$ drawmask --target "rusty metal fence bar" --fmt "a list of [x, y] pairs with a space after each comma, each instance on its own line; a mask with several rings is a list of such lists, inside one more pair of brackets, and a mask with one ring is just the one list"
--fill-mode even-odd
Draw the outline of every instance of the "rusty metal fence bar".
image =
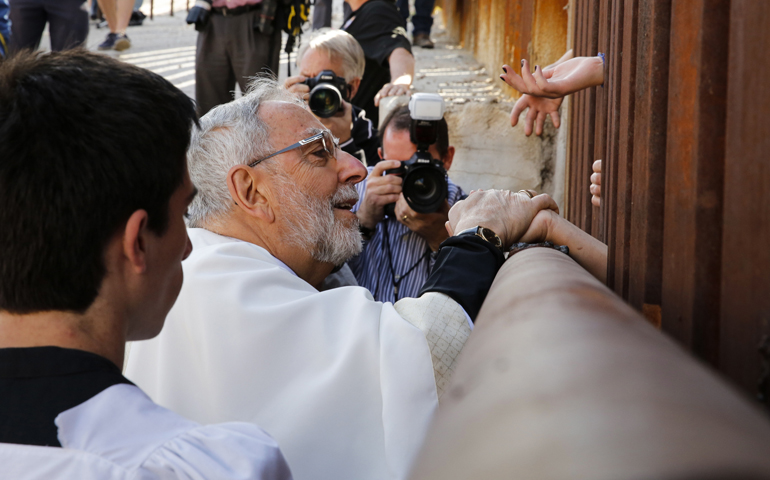
[[732, 480], [770, 479], [770, 420], [705, 366], [648, 324], [642, 316], [563, 253], [543, 248], [523, 251], [506, 261], [494, 282], [462, 355], [413, 473], [412, 480], [509, 479], [633, 480], [642, 479], [680, 480], [689, 479]]
[[[593, 55], [606, 49], [605, 87], [577, 93], [572, 100], [566, 218], [608, 244], [608, 285], [657, 326], [728, 375], [747, 392], [756, 394], [758, 382], [764, 399], [770, 397], [770, 339], [770, 304], [770, 163], [765, 159], [770, 151], [770, 87], [766, 80], [770, 74], [770, 3], [747, 0], [698, 0], [675, 2], [668, 0], [576, 0], [574, 7], [574, 43], [576, 55]], [[590, 207], [589, 179], [591, 163], [603, 159], [602, 207]]]

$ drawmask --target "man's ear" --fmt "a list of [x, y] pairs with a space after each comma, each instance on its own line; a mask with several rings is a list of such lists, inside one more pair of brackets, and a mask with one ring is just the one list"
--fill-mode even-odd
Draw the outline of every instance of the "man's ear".
[[442, 159], [443, 164], [446, 171], [448, 171], [452, 165], [453, 159], [455, 152], [455, 147], [451, 146], [449, 146], [446, 153]]
[[378, 147], [377, 152], [378, 150], [378, 154], [381, 160], [384, 159], [383, 152], [383, 151], [382, 147]]
[[236, 165], [230, 169], [227, 175], [227, 183], [230, 194], [237, 207], [243, 212], [250, 216], [258, 218], [268, 223], [272, 223], [276, 219], [268, 196], [265, 195], [266, 182], [267, 178], [264, 172], [249, 167], [245, 165]]
[[150, 233], [148, 229], [148, 213], [144, 210], [137, 210], [127, 220], [123, 234], [123, 254], [128, 260], [131, 267], [135, 273], [139, 274], [144, 273], [147, 269], [147, 255], [148, 241], [147, 237]]
[[357, 93], [360, 86], [361, 81], [361, 77], [357, 77], [350, 81], [349, 84], [349, 99], [353, 99]]

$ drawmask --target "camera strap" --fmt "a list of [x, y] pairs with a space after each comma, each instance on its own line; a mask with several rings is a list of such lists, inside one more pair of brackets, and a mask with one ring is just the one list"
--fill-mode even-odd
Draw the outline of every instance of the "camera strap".
[[397, 274], [394, 269], [387, 225], [387, 220], [383, 224], [383, 245], [386, 255], [393, 285], [394, 303], [399, 300], [398, 293], [399, 295], [399, 286], [402, 280], [408, 275], [429, 255], [431, 251], [429, 247], [426, 247], [426, 251], [407, 271], [402, 274]]

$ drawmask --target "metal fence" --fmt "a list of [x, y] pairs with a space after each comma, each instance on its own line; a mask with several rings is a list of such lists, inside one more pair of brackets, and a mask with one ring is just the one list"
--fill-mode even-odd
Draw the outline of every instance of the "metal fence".
[[[651, 321], [722, 372], [749, 393], [767, 399], [770, 386], [770, 216], [770, 126], [770, 2], [750, 0], [577, 0], [574, 5], [574, 44], [576, 56], [606, 52], [607, 66], [604, 86], [575, 94], [571, 114], [566, 217], [609, 245], [608, 285]], [[591, 166], [595, 159], [603, 159], [602, 207], [591, 206], [589, 189]]]

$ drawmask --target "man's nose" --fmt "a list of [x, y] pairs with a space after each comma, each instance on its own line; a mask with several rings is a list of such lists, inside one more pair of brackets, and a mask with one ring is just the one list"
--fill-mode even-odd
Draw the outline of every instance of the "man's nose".
[[365, 179], [368, 173], [366, 167], [355, 157], [341, 150], [338, 151], [337, 160], [339, 179], [340, 183], [358, 183]]

